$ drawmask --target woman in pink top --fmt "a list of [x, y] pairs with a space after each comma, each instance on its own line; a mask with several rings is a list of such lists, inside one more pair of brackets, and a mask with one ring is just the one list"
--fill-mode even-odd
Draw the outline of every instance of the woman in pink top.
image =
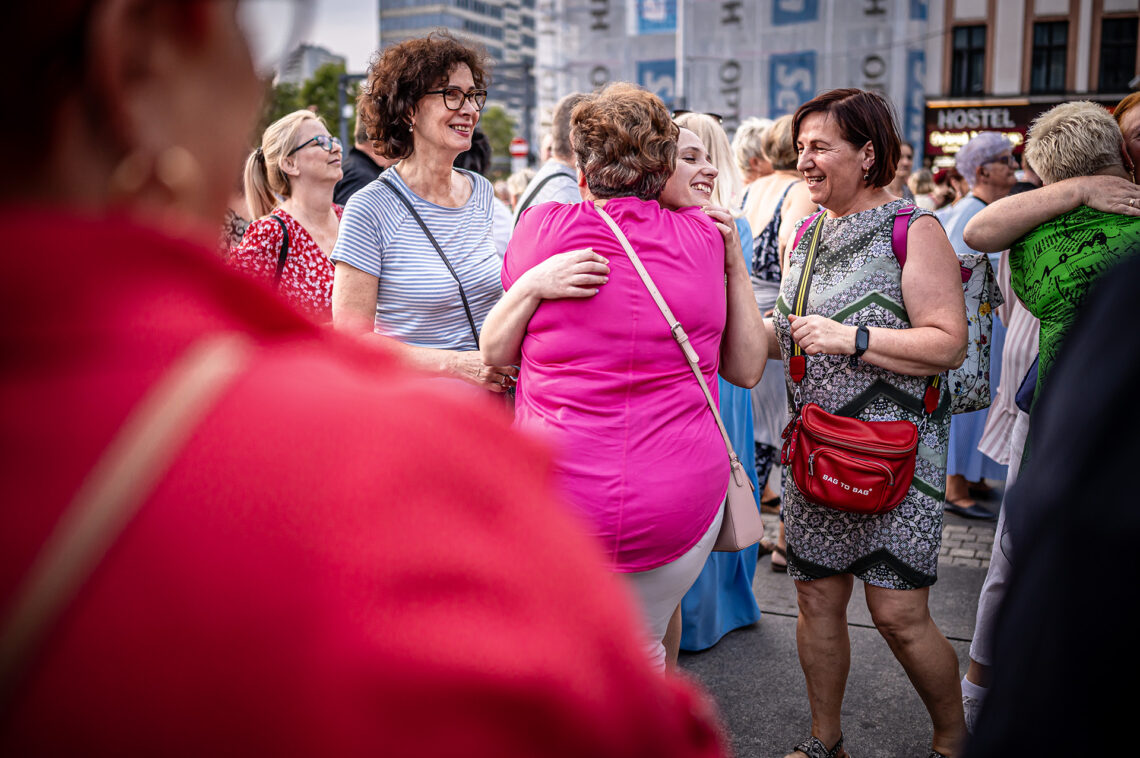
[[[614, 84], [575, 107], [571, 129], [585, 202], [574, 205], [547, 203], [529, 209], [521, 216], [505, 256], [502, 278], [507, 293], [486, 320], [481, 339], [484, 360], [504, 365], [522, 360], [515, 424], [548, 440], [555, 447], [556, 473], [565, 496], [599, 540], [611, 569], [629, 576], [642, 599], [650, 631], [651, 657], [662, 667], [665, 653], [660, 643], [673, 610], [699, 573], [717, 534], [729, 476], [727, 453], [705, 399], [666, 322], [611, 230], [594, 208], [597, 201], [624, 231], [697, 351], [705, 379], [715, 398], [717, 373], [742, 387], [757, 384], [764, 366], [763, 329], [733, 221], [725, 210], [702, 211], [697, 205], [710, 194], [716, 173], [703, 149], [678, 151], [678, 130], [659, 98], [630, 84]], [[675, 167], [691, 205], [675, 212], [663, 209], [658, 200]]]

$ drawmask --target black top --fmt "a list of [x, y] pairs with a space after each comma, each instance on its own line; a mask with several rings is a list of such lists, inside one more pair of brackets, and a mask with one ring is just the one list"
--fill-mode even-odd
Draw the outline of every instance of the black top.
[[[966, 756], [973, 758], [1016, 755], [1069, 755], [1083, 753], [1103, 735], [1107, 743], [1132, 737], [1112, 732], [1111, 725], [1128, 723], [1140, 709], [1140, 692], [1135, 685], [1136, 626], [1127, 621], [1138, 590], [1140, 519], [1133, 472], [1140, 452], [1140, 406], [1135, 389], [1140, 381], [1140, 332], [1116, 327], [1134, 321], [1140, 277], [1140, 255], [1134, 254], [1095, 284], [1052, 369], [1050, 379], [1031, 414], [1031, 456], [1005, 500], [1012, 568], [994, 634], [993, 680]], [[995, 539], [994, 551], [1004, 544]]]
[[343, 178], [336, 184], [334, 189], [333, 202], [343, 207], [354, 193], [376, 179], [383, 170], [368, 154], [352, 146], [342, 161]]

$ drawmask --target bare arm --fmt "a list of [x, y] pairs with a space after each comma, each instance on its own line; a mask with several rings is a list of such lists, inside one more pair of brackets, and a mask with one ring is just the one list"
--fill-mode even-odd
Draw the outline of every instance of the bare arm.
[[725, 270], [727, 289], [727, 304], [726, 323], [720, 347], [720, 374], [725, 380], [742, 387], [751, 388], [761, 380], [767, 355], [766, 335], [762, 316], [756, 304], [735, 221], [727, 210], [710, 207], [704, 210], [716, 223], [725, 241]]
[[[904, 375], [929, 376], [959, 366], [965, 358], [967, 335], [964, 300], [958, 260], [939, 224], [933, 218], [923, 217], [914, 222], [908, 231], [907, 258], [902, 274], [902, 291], [911, 325], [909, 329], [869, 328], [869, 346], [861, 360]], [[853, 355], [857, 325], [846, 325], [818, 315], [799, 317], [790, 315], [792, 337], [807, 354]]]
[[[1102, 211], [1140, 217], [1140, 186], [1117, 176], [1099, 175], [1066, 179], [1041, 188], [1003, 198], [989, 204], [969, 221], [964, 230], [964, 240], [971, 248], [982, 252], [995, 253], [1007, 249], [1017, 240], [1043, 223], [1083, 205]], [[1131, 199], [1135, 205], [1129, 205]]]
[[764, 323], [767, 345], [767, 359], [782, 360], [782, 353], [780, 344], [773, 318], [765, 318]]
[[806, 183], [801, 181], [792, 188], [785, 199], [785, 206], [782, 210], [782, 215], [780, 227], [778, 231], [781, 267], [781, 276], [786, 272], [789, 247], [794, 237], [796, 224], [802, 219], [813, 214], [819, 210], [819, 206], [811, 201], [810, 196]]
[[[406, 362], [423, 371], [460, 378], [490, 391], [503, 392], [513, 384], [518, 371], [512, 366], [486, 366], [478, 351], [456, 351], [409, 346], [394, 340], [386, 343], [398, 351]], [[379, 279], [344, 262], [336, 262], [332, 298], [333, 326], [340, 331], [367, 339], [372, 339]]]
[[581, 249], [553, 256], [523, 273], [488, 314], [480, 335], [480, 349], [484, 361], [493, 364], [516, 364], [520, 359], [521, 346], [529, 321], [542, 300], [592, 297], [608, 279], [609, 268], [607, 260], [590, 249]]

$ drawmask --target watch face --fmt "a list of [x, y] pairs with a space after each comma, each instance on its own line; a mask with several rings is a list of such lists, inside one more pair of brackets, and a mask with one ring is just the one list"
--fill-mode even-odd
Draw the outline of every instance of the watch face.
[[867, 350], [869, 341], [869, 331], [864, 327], [859, 327], [856, 336], [856, 349], [857, 353], [861, 353]]

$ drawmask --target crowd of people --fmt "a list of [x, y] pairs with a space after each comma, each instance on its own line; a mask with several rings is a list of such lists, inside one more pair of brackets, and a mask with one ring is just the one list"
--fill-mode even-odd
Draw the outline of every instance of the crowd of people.
[[[1020, 164], [1013, 143], [996, 132], [979, 132], [946, 168], [918, 168], [886, 98], [861, 89], [826, 90], [779, 119], [745, 119], [731, 140], [718, 115], [670, 111], [657, 95], [625, 82], [566, 96], [555, 106], [541, 166], [493, 185], [480, 120], [491, 75], [483, 52], [441, 31], [379, 51], [362, 86], [349, 152], [311, 109], [272, 122], [251, 152], [243, 142], [259, 106], [252, 40], [235, 21], [235, 3], [69, 2], [57, 27], [43, 28], [22, 8], [12, 22], [42, 49], [74, 51], [36, 72], [21, 96], [38, 105], [53, 149], [30, 181], [20, 153], [5, 158], [3, 214], [14, 271], [5, 279], [10, 354], [3, 376], [5, 439], [20, 441], [1, 465], [10, 500], [1, 532], [0, 753], [204, 751], [223, 743], [241, 752], [373, 754], [377, 745], [423, 754], [721, 756], [728, 743], [708, 696], [678, 672], [678, 650], [702, 650], [761, 618], [752, 583], [762, 555], [795, 583], [798, 645], [811, 721], [791, 758], [847, 757], [841, 719], [851, 656], [846, 609], [858, 577], [872, 621], [929, 711], [932, 758], [1011, 749], [997, 708], [1009, 706], [1020, 654], [1001, 615], [1039, 559], [1031, 520], [986, 509], [975, 498], [1002, 481], [1009, 486], [1057, 445], [1051, 413], [1071, 412], [1054, 385], [1071, 386], [1067, 347], [1095, 285], [1140, 247], [1140, 94], [1127, 97], [1113, 112], [1083, 101], [1056, 106], [1032, 123]], [[999, 521], [965, 678], [954, 650], [929, 614], [945, 514]], [[757, 508], [779, 513], [779, 530], [739, 550], [713, 551], [732, 516], [730, 490], [740, 462]], [[989, 361], [992, 404], [958, 414], [949, 377], [974, 349]], [[981, 340], [971, 334], [965, 260], [995, 279], [1004, 301]], [[69, 309], [44, 309], [49, 289], [63, 288]], [[897, 431], [911, 440], [897, 452], [880, 447]]]

